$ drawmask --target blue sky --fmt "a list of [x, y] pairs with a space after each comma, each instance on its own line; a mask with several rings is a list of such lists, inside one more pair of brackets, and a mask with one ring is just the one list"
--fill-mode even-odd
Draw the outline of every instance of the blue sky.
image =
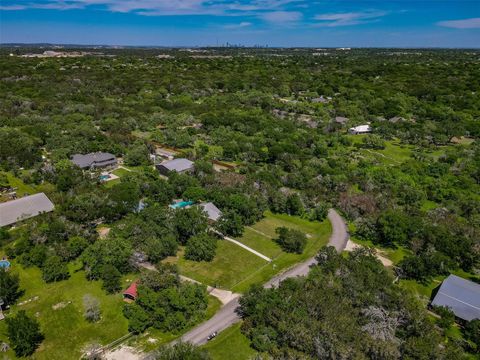
[[480, 0], [379, 0], [373, 1], [347, 0], [25, 0], [0, 0], [0, 43], [17, 42], [36, 43], [41, 42], [87, 44], [183, 46], [200, 46], [230, 43], [247, 45], [337, 47], [480, 47]]

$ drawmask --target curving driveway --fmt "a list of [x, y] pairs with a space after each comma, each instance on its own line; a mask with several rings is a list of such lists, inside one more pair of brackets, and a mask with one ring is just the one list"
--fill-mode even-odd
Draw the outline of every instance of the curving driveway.
[[[183, 335], [180, 340], [184, 342], [189, 342], [196, 345], [206, 344], [208, 335], [216, 331], [219, 332], [240, 321], [240, 317], [236, 314], [235, 310], [239, 305], [239, 298], [235, 298], [220, 309], [215, 316]], [[332, 233], [329, 240], [328, 245], [335, 247], [338, 252], [343, 251], [348, 243], [349, 236], [345, 222], [341, 216], [333, 209], [329, 209], [328, 218], [332, 225]], [[287, 278], [307, 275], [311, 266], [316, 263], [315, 258], [311, 258], [306, 261], [297, 265], [290, 269], [276, 276], [263, 285], [266, 289], [274, 286], [278, 286], [279, 283]]]

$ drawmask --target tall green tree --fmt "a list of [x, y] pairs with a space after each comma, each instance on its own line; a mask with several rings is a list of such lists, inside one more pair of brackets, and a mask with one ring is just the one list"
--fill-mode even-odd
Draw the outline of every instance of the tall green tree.
[[24, 310], [20, 310], [17, 314], [6, 318], [7, 330], [7, 334], [11, 345], [17, 357], [24, 357], [32, 355], [43, 340], [44, 337], [40, 330], [40, 326], [37, 320], [28, 316]]

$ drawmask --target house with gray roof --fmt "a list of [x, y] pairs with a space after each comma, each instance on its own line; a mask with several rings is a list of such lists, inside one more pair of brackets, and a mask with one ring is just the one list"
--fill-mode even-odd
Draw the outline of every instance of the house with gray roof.
[[476, 319], [480, 319], [480, 284], [478, 284], [455, 275], [449, 275], [443, 282], [430, 305], [437, 306], [441, 306], [449, 308], [455, 315], [458, 318], [465, 321], [470, 321]]
[[213, 222], [215, 222], [219, 220], [222, 215], [222, 213], [213, 203], [209, 202], [207, 203], [200, 203], [199, 205], [207, 214], [209, 220]]
[[14, 224], [17, 222], [34, 217], [42, 213], [50, 212], [54, 210], [54, 206], [53, 204], [44, 193], [39, 193], [3, 203], [0, 203], [0, 227], [7, 226]]
[[116, 156], [110, 153], [100, 152], [92, 153], [82, 155], [84, 154], [76, 154], [72, 156], [71, 161], [76, 165], [82, 169], [90, 169], [99, 168], [112, 167], [117, 165], [117, 161]]
[[163, 175], [168, 176], [171, 172], [182, 173], [188, 173], [194, 171], [194, 163], [188, 159], [182, 158], [179, 158], [171, 160], [162, 162], [161, 164], [156, 165], [157, 170]]

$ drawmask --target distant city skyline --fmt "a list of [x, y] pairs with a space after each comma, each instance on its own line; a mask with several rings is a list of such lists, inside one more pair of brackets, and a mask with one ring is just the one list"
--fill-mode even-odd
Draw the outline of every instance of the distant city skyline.
[[480, 47], [480, 1], [474, 0], [373, 1], [321, 0], [148, 0], [0, 0], [0, 43], [41, 43], [138, 46], [208, 46], [223, 45], [227, 43], [247, 46], [302, 47]]

